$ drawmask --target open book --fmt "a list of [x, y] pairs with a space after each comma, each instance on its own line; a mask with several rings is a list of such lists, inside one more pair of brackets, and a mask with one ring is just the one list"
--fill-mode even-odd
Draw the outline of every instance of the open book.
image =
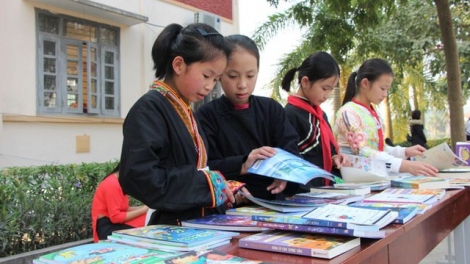
[[439, 170], [444, 170], [451, 169], [462, 168], [461, 166], [467, 165], [466, 161], [457, 156], [451, 149], [447, 143], [444, 142], [436, 146], [425, 151], [422, 156], [417, 156], [414, 158], [416, 161], [420, 161], [425, 162], [434, 166]]
[[262, 160], [257, 160], [247, 171], [251, 173], [265, 176], [282, 180], [304, 184], [306, 184], [314, 178], [319, 177], [326, 178], [334, 182], [335, 181], [331, 173], [301, 158], [279, 148], [275, 148], [277, 153], [272, 157]]
[[348, 155], [352, 165], [351, 167], [341, 167], [341, 174], [343, 179], [345, 183], [358, 183], [377, 182], [386, 181], [390, 180], [387, 170], [385, 162], [381, 160], [367, 158], [365, 157], [350, 155]]

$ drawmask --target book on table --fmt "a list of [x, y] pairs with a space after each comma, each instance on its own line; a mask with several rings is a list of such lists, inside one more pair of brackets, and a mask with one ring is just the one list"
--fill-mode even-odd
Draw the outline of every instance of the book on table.
[[381, 210], [387, 210], [396, 211], [398, 214], [397, 218], [391, 223], [399, 224], [403, 224], [407, 222], [412, 219], [412, 218], [418, 214], [419, 208], [418, 206], [397, 206], [397, 204], [379, 203], [356, 202], [356, 203], [349, 204], [348, 206], [362, 208]]
[[291, 202], [290, 203], [285, 201], [286, 200], [277, 200], [277, 202], [270, 200], [263, 199], [254, 197], [255, 196], [247, 195], [242, 191], [237, 192], [246, 198], [253, 203], [258, 205], [278, 212], [287, 213], [292, 213], [307, 212], [317, 207], [315, 206], [303, 204], [298, 204]]
[[435, 195], [438, 199], [442, 199], [446, 193], [446, 189], [416, 189], [396, 188], [389, 188], [382, 191], [383, 193], [402, 194], [422, 195]]
[[343, 182], [344, 183], [335, 183], [334, 185], [335, 187], [348, 188], [354, 188], [369, 187], [371, 191], [381, 191], [385, 189], [390, 187], [390, 180], [386, 180], [388, 181], [367, 182], [363, 182], [351, 183], [352, 182], [347, 183]]
[[398, 216], [398, 212], [367, 209], [349, 207], [344, 205], [330, 205], [332, 204], [317, 208], [301, 216], [252, 216], [252, 219], [256, 221], [277, 223], [307, 225], [316, 226], [333, 227], [366, 231], [376, 231], [390, 223]]
[[250, 216], [254, 215], [271, 216], [280, 215], [284, 216], [287, 215], [300, 216], [304, 214], [305, 213], [304, 211], [300, 212], [286, 213], [279, 212], [259, 205], [249, 205], [245, 206], [227, 209], [226, 212], [227, 215], [235, 215]]
[[310, 192], [306, 193], [299, 193], [293, 196], [285, 199], [291, 201], [299, 203], [312, 203], [320, 205], [335, 204], [343, 205], [346, 204], [362, 200], [365, 197], [362, 195], [356, 195], [340, 193], [328, 192]]
[[443, 170], [455, 168], [461, 168], [466, 165], [467, 165], [466, 161], [462, 159], [454, 153], [447, 143], [444, 142], [423, 152], [421, 156], [417, 156], [412, 159], [417, 161], [421, 161], [432, 165], [439, 170]]
[[394, 193], [382, 192], [370, 196], [363, 199], [363, 202], [372, 202], [395, 203], [411, 203], [422, 204], [420, 203], [431, 205], [437, 202], [438, 200], [436, 196], [431, 194], [425, 195], [406, 194]]
[[311, 193], [312, 192], [326, 192], [341, 193], [353, 195], [364, 195], [368, 194], [372, 191], [371, 190], [370, 186], [360, 186], [356, 187], [348, 186], [321, 186], [317, 187], [314, 187], [310, 188]]
[[450, 188], [450, 184], [448, 179], [438, 177], [416, 176], [405, 176], [403, 177], [396, 177], [391, 180], [391, 187], [397, 188], [422, 189], [431, 189], [446, 188]]
[[268, 229], [258, 226], [256, 221], [252, 220], [252, 216], [236, 215], [229, 215], [208, 215], [200, 218], [188, 220], [181, 221], [182, 226], [188, 227], [221, 230], [229, 231], [248, 232], [257, 232], [266, 230]]
[[167, 258], [176, 256], [178, 254], [162, 251], [154, 250], [126, 245], [106, 241], [102, 241], [98, 243], [86, 244], [68, 248], [40, 256], [35, 263], [59, 263], [63, 264], [74, 263], [102, 263], [104, 264], [119, 263], [138, 264], [143, 263], [157, 263], [162, 261]]
[[360, 230], [332, 227], [319, 226], [300, 224], [268, 222], [261, 221], [257, 221], [257, 225], [265, 228], [272, 229], [289, 231], [310, 233], [321, 234], [336, 235], [340, 235], [358, 237], [376, 239], [380, 239], [385, 237], [387, 233], [386, 230]]
[[216, 263], [220, 264], [227, 263], [227, 264], [231, 263], [254, 264], [261, 264], [266, 262], [255, 260], [245, 258], [233, 255], [217, 250], [212, 249], [210, 250], [192, 251], [179, 255], [165, 259], [164, 264], [195, 264]]
[[214, 243], [217, 241], [224, 241], [229, 240], [234, 236], [240, 235], [236, 232], [223, 231], [206, 229], [200, 229], [169, 225], [150, 225], [148, 226], [114, 231], [112, 234], [129, 240], [133, 240], [144, 241], [155, 244], [185, 248], [190, 248], [196, 246], [203, 245], [207, 243]]
[[302, 184], [306, 184], [311, 180], [318, 177], [326, 178], [334, 182], [334, 176], [329, 172], [301, 158], [279, 148], [275, 148], [277, 153], [273, 156], [262, 160], [256, 160], [248, 170], [249, 173], [265, 176], [273, 178]]
[[279, 231], [276, 230], [272, 231], [267, 231], [245, 237], [239, 240], [239, 247], [274, 252], [314, 257], [320, 258], [331, 259], [343, 253], [360, 246], [360, 238], [349, 237], [345, 236], [337, 236], [314, 234], [295, 232]]

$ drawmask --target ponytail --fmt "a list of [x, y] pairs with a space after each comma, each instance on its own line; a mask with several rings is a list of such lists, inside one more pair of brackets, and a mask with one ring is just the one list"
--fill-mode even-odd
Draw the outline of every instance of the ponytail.
[[344, 98], [343, 99], [342, 105], [343, 105], [350, 101], [355, 97], [356, 93], [356, 82], [357, 72], [353, 71], [355, 72], [352, 72], [348, 79], [347, 85]]
[[298, 68], [293, 68], [289, 70], [288, 70], [284, 77], [283, 78], [281, 84], [282, 89], [288, 92], [290, 91], [290, 86], [292, 81], [293, 81], [296, 71], [297, 73]]
[[166, 75], [170, 76], [172, 72], [171, 64], [172, 54], [171, 49], [172, 43], [174, 43], [183, 28], [181, 25], [173, 23], [167, 26], [159, 35], [154, 43], [152, 50], [152, 58], [154, 62], [154, 66], [153, 69], [156, 70], [155, 75], [157, 79], [163, 79]]

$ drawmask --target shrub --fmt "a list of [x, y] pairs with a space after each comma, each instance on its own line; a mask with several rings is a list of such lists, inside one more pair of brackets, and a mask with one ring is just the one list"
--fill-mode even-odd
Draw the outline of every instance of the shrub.
[[34, 167], [13, 167], [0, 171], [0, 257], [4, 257], [43, 248], [88, 238], [92, 237], [91, 220], [91, 204], [95, 189], [101, 180], [117, 165], [117, 161], [102, 163], [97, 163], [61, 165], [50, 165]]

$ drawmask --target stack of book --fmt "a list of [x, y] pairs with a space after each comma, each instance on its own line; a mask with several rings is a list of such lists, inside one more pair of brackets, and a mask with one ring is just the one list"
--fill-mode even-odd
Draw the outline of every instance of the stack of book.
[[360, 244], [360, 238], [320, 235], [281, 231], [272, 230], [245, 237], [239, 240], [239, 247], [253, 249], [291, 254], [322, 258], [330, 259], [355, 248], [359, 248]]
[[263, 231], [268, 229], [258, 226], [256, 221], [252, 220], [252, 216], [242, 215], [226, 215], [210, 215], [195, 219], [189, 220], [181, 221], [181, 225], [187, 227], [211, 229], [226, 231], [251, 232], [258, 232]]
[[112, 235], [108, 236], [108, 240], [124, 244], [148, 248], [173, 252], [178, 251], [187, 251], [208, 249], [220, 246], [229, 243], [232, 237], [240, 235], [236, 232], [221, 231], [206, 229], [199, 229], [186, 227], [167, 225], [152, 225], [150, 226], [114, 231]]
[[269, 216], [253, 215], [252, 219], [257, 221], [258, 225], [264, 227], [273, 229], [293, 231], [309, 233], [326, 234], [350, 236], [370, 238], [383, 238], [386, 234], [386, 230], [380, 229], [391, 223], [398, 217], [398, 212], [390, 210], [367, 209], [344, 206], [345, 205], [326, 205], [328, 206], [318, 208], [302, 216], [294, 216], [284, 215]]
[[395, 188], [416, 189], [441, 189], [450, 188], [450, 184], [448, 179], [437, 177], [415, 176], [410, 176], [406, 177], [393, 178], [391, 181], [391, 187]]
[[438, 200], [437, 196], [433, 194], [422, 194], [400, 193], [394, 193], [392, 187], [391, 191], [383, 191], [379, 193], [370, 196], [363, 199], [363, 202], [382, 203], [401, 203], [420, 204], [424, 204], [431, 205], [435, 204]]

